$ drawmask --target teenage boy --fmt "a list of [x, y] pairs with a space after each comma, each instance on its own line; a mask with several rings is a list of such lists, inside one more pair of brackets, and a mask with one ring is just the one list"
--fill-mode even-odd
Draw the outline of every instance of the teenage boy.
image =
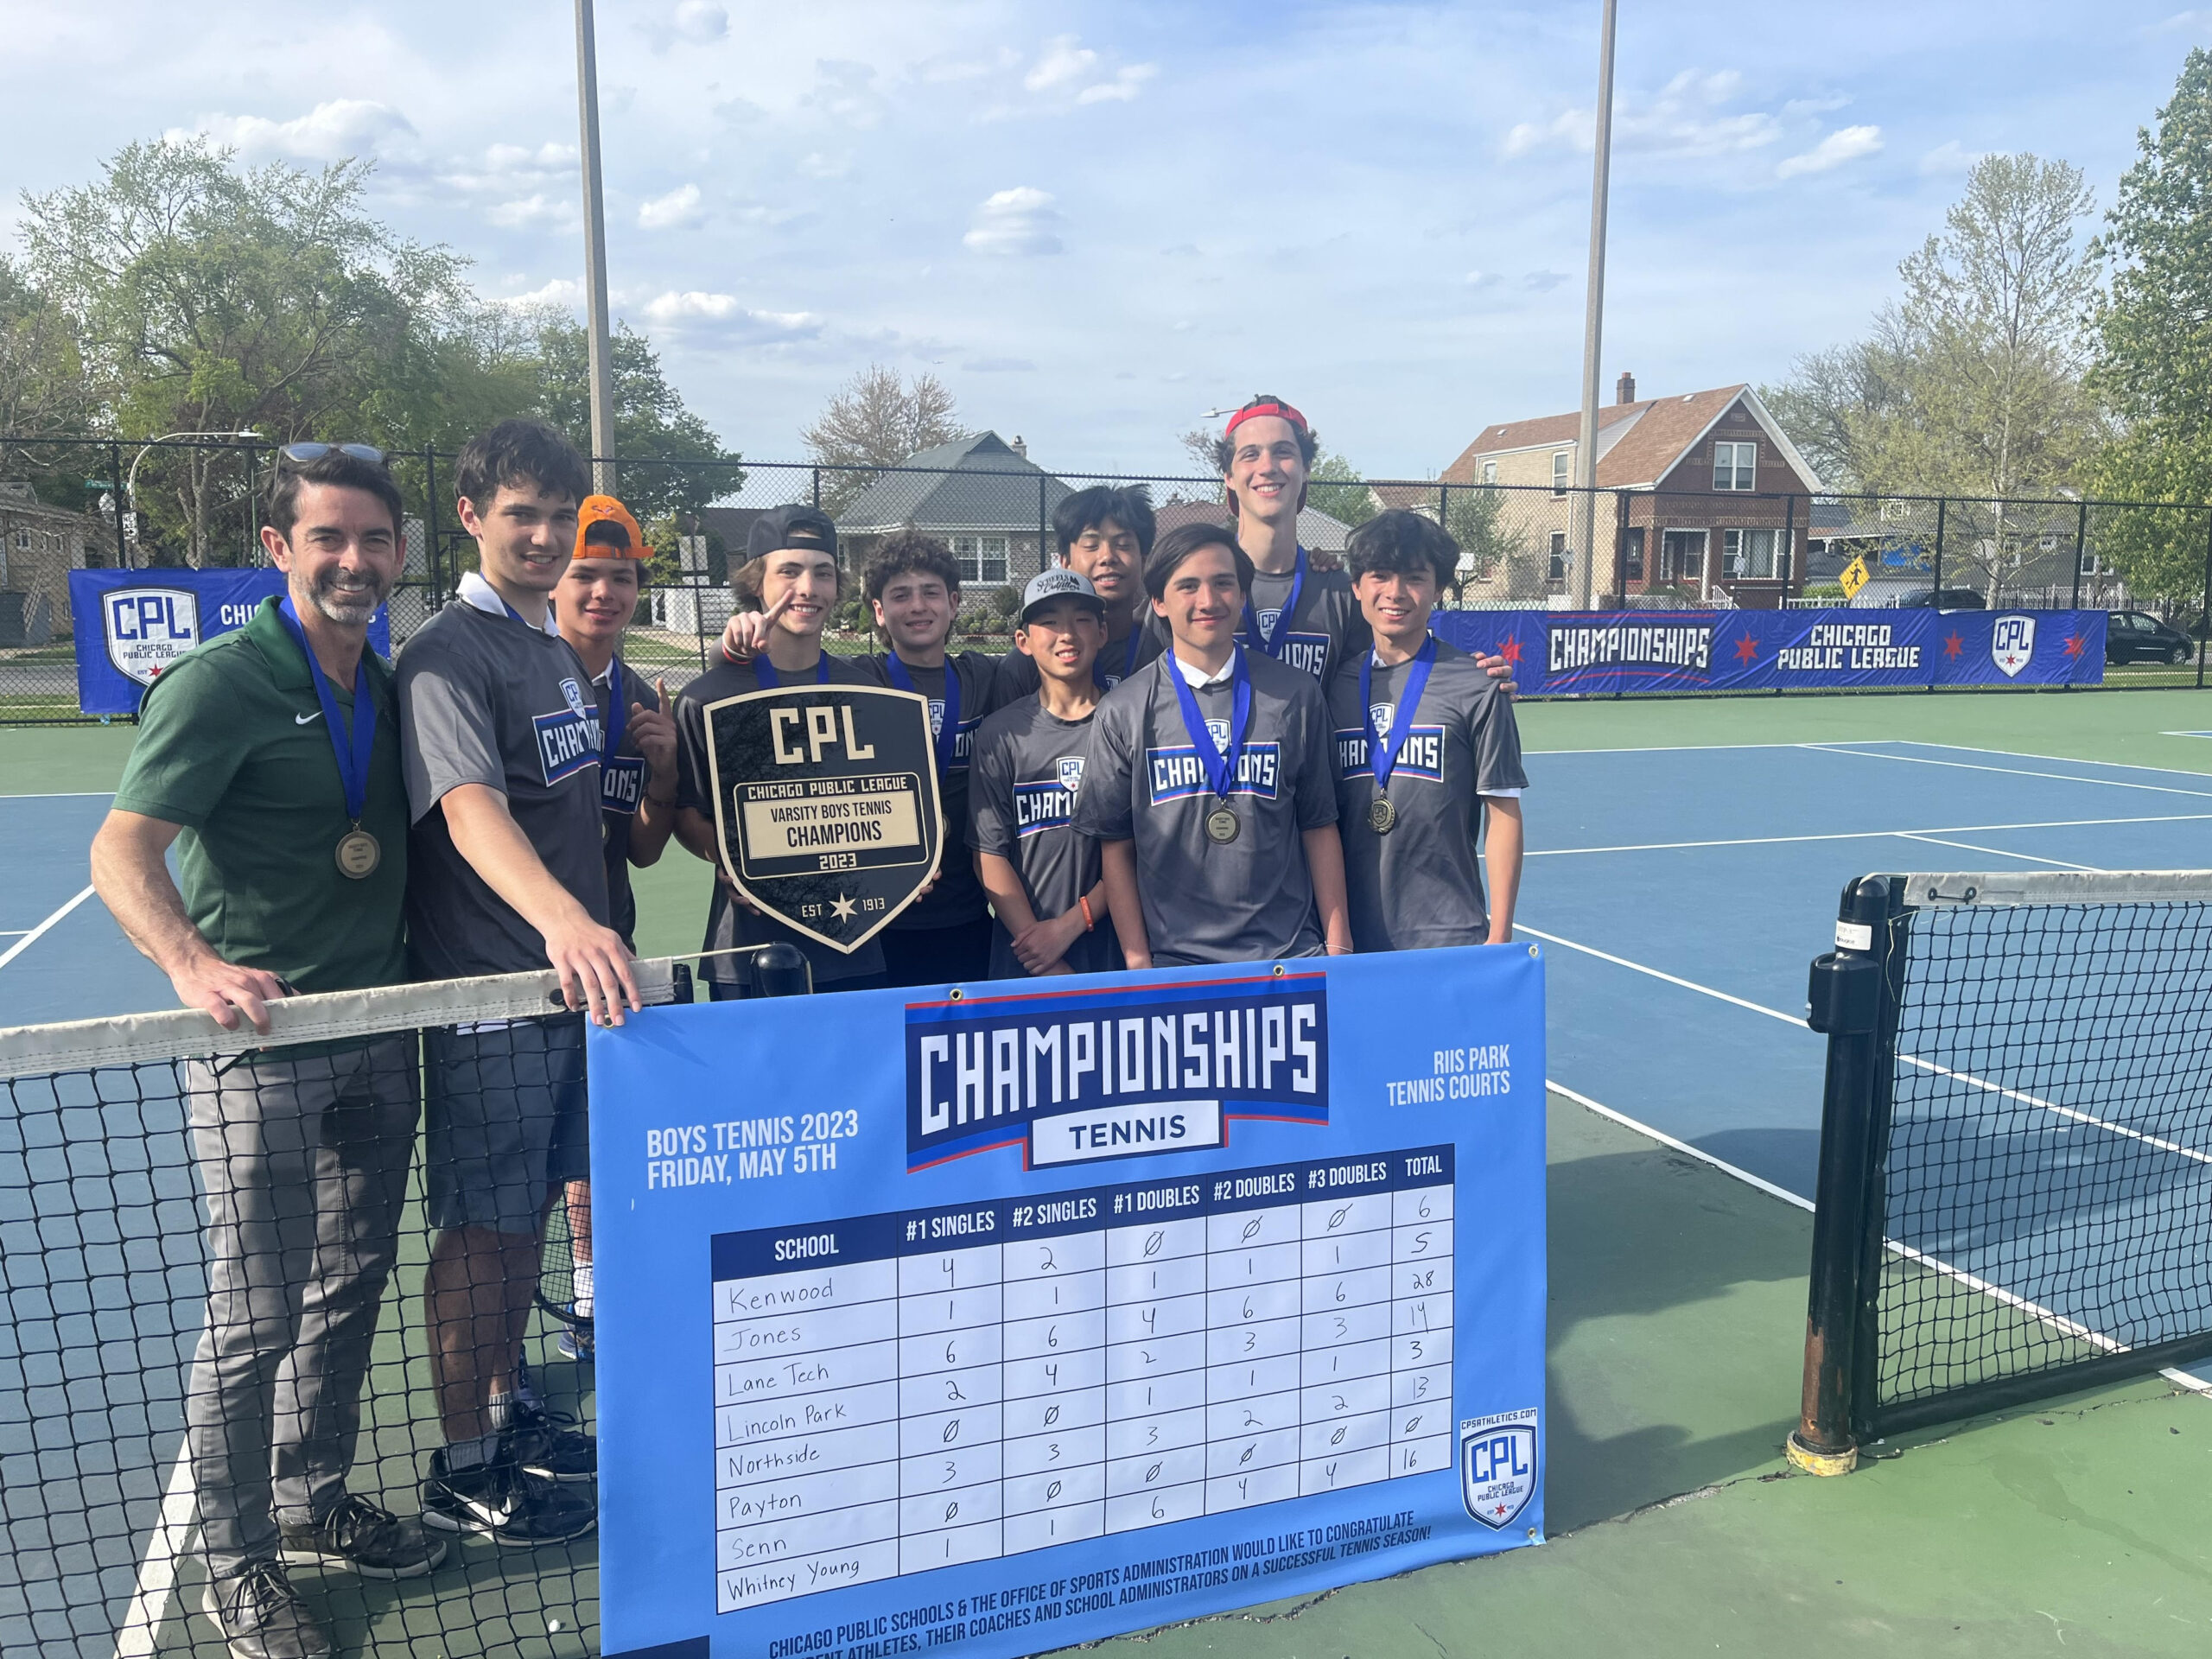
[[1039, 692], [1007, 705], [987, 720], [977, 736], [969, 789], [969, 837], [978, 875], [995, 912], [989, 967], [992, 978], [1113, 970], [1122, 966], [1100, 870], [1098, 843], [1074, 831], [1072, 814], [1084, 784], [1100, 692], [1094, 678], [1096, 659], [1105, 636], [1108, 610], [1090, 580], [1068, 569], [1043, 571], [1027, 584], [1014, 644], [1021, 659], [1033, 663], [1040, 679]]
[[1224, 527], [1193, 523], [1162, 536], [1145, 569], [1146, 588], [1172, 639], [1169, 652], [1116, 688], [1101, 704], [1075, 821], [1078, 831], [1099, 841], [1110, 910], [1128, 969], [1348, 953], [1351, 947], [1325, 702], [1313, 678], [1236, 640], [1252, 576], [1251, 563]]
[[[464, 447], [455, 468], [459, 520], [476, 542], [480, 569], [463, 575], [453, 601], [410, 639], [397, 668], [406, 779], [414, 821], [408, 909], [410, 951], [421, 978], [556, 969], [569, 1004], [614, 1024], [639, 1002], [626, 948], [609, 922], [601, 802], [601, 729], [584, 664], [560, 632], [549, 601], [575, 550], [579, 504], [589, 490], [582, 458], [550, 428], [519, 419], [503, 423]], [[590, 1438], [561, 1427], [522, 1388], [521, 1351], [538, 1274], [543, 1217], [566, 1182], [588, 1174], [582, 1020], [573, 1016], [431, 1033], [428, 1044], [427, 1198], [435, 1237], [425, 1287], [430, 1350], [447, 1445], [434, 1455], [423, 1502], [426, 1524], [524, 1546], [581, 1535], [595, 1524], [594, 1503], [555, 1484], [592, 1478], [597, 1457]]]
[[[611, 924], [633, 954], [637, 906], [628, 871], [657, 863], [674, 829], [677, 739], [664, 682], [649, 685], [621, 663], [618, 647], [637, 610], [651, 550], [633, 515], [612, 496], [591, 495], [580, 505], [576, 550], [554, 594], [553, 607], [563, 633], [590, 675], [601, 736], [600, 777], [603, 849]], [[589, 1357], [594, 1296], [589, 1182], [569, 1182], [566, 1197], [572, 1280], [571, 1324], [563, 1328], [557, 1351], [572, 1359]]]
[[[774, 508], [755, 521], [748, 535], [747, 562], [731, 575], [735, 603], [753, 630], [740, 637], [759, 646], [740, 661], [728, 655], [683, 689], [674, 704], [678, 747], [676, 836], [686, 849], [715, 866], [716, 876], [702, 950], [721, 951], [781, 941], [790, 943], [808, 958], [817, 990], [858, 990], [884, 984], [883, 934], [849, 956], [810, 939], [747, 905], [732, 887], [716, 837], [714, 791], [704, 709], [725, 698], [777, 686], [831, 683], [877, 685], [882, 682], [861, 663], [831, 656], [822, 650], [821, 634], [842, 591], [836, 528], [826, 514], [810, 505]], [[755, 994], [741, 962], [729, 956], [709, 956], [702, 965], [713, 1000], [736, 1000]]]
[[[1348, 562], [1355, 594], [1372, 632], [1372, 649], [1339, 668], [1328, 693], [1339, 771], [1338, 793], [1353, 940], [1362, 952], [1510, 942], [1522, 855], [1521, 796], [1526, 786], [1512, 703], [1469, 657], [1428, 632], [1437, 597], [1455, 581], [1459, 549], [1445, 530], [1419, 513], [1394, 509], [1363, 524], [1350, 539]], [[1487, 906], [1476, 854], [1484, 817], [1491, 893]]]
[[[287, 585], [242, 627], [185, 654], [149, 689], [124, 776], [91, 850], [93, 886], [133, 943], [168, 975], [182, 1004], [204, 1010], [226, 1029], [270, 1030], [267, 1004], [285, 995], [373, 987], [403, 981], [407, 815], [392, 672], [366, 645], [367, 625], [400, 572], [402, 498], [377, 452], [360, 445], [296, 444], [283, 451], [261, 541]], [[207, 1204], [207, 1312], [187, 1390], [187, 1444], [208, 1574], [202, 1605], [235, 1659], [319, 1659], [333, 1651], [329, 1632], [290, 1586], [284, 1562], [310, 1563], [391, 1580], [425, 1574], [445, 1555], [444, 1543], [346, 1489], [379, 1302], [392, 1264], [418, 1112], [417, 1049], [410, 1037], [266, 1049], [220, 1066], [194, 1061], [184, 1068], [191, 1143]], [[178, 881], [164, 861], [175, 843]]]
[[1237, 543], [1250, 561], [1255, 574], [1238, 634], [1240, 643], [1326, 685], [1336, 666], [1365, 648], [1366, 630], [1343, 571], [1316, 569], [1298, 538], [1298, 516], [1306, 505], [1310, 472], [1318, 454], [1318, 442], [1304, 416], [1285, 400], [1263, 392], [1232, 414], [1215, 449]]
[[[1151, 623], [1151, 607], [1143, 590], [1142, 571], [1155, 539], [1155, 519], [1147, 488], [1142, 484], [1122, 486], [1096, 486], [1068, 494], [1053, 512], [1059, 565], [1090, 582], [1104, 609], [1105, 638], [1093, 671], [1099, 691], [1108, 691], [1160, 654], [1165, 633]], [[1038, 659], [1017, 649], [999, 659], [1008, 700], [1033, 694], [1040, 688]]]

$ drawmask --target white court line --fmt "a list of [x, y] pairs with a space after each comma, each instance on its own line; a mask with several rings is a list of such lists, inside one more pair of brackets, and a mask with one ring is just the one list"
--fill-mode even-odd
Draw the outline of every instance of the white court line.
[[[2050, 755], [2038, 753], [2003, 750], [1978, 746], [1931, 743], [1920, 740], [1892, 739], [1875, 741], [1896, 742], [1913, 747], [1956, 750], [1960, 752], [2043, 760], [2058, 764], [2071, 764], [2150, 771], [2171, 776], [2205, 778], [2209, 775], [2191, 769]], [[2206, 735], [2189, 733], [2160, 733], [2166, 735]], [[1847, 741], [1851, 740], [1827, 740], [1831, 741]]]
[[160, 1510], [139, 1567], [133, 1598], [117, 1631], [116, 1659], [150, 1659], [174, 1591], [177, 1561], [188, 1548], [196, 1515], [196, 1496], [192, 1465], [186, 1448], [181, 1446], [167, 1483]]
[[0, 793], [0, 802], [13, 800], [32, 800], [65, 798], [111, 798], [114, 791], [85, 791], [9, 792]]
[[2114, 779], [2030, 771], [2025, 769], [1989, 766], [1856, 749], [1824, 743], [1808, 743], [1798, 746], [1808, 750], [1870, 759], [2028, 777], [2078, 784], [2212, 798], [2212, 790], [2190, 790]]
[[1900, 1061], [1972, 1086], [2131, 1140], [2212, 1166], [2212, 1154], [2157, 1136], [1976, 1077], [1913, 1055], [1900, 1053], [1897, 1057]]
[[1808, 1029], [1803, 1018], [1778, 1011], [1632, 961], [1535, 929], [1516, 917], [1516, 930], [1692, 991], [1803, 1029]]
[[0, 968], [3, 968], [84, 902], [93, 896], [95, 889], [88, 885], [22, 937], [14, 944], [0, 954]]
[[[1818, 746], [1802, 741], [1728, 744], [1625, 746], [1605, 747], [1540, 749], [1524, 749], [1524, 755], [1637, 754], [1641, 753], [1751, 751], [1772, 749], [1798, 749]], [[1864, 739], [1832, 739], [1826, 741], [1842, 743], [1878, 743], [1900, 740], [1873, 737]]]
[[1944, 846], [1991, 856], [2013, 859], [2082, 872], [2107, 873], [2100, 867], [1981, 846], [1961, 841], [1948, 839], [1929, 832], [1897, 831], [1897, 837], [1927, 843]]
[[[2128, 1352], [2128, 1345], [1918, 1249], [1885, 1237], [1885, 1249], [2031, 1317], [2105, 1353]], [[1759, 1191], [1810, 1213], [1816, 1210], [1815, 1204], [1800, 1195], [1757, 1176], [1699, 1147], [1608, 1107], [1548, 1077], [1546, 1087], [1602, 1117], [1679, 1152]], [[2212, 1394], [2212, 1383], [2177, 1368], [2162, 1368], [2160, 1375], [2178, 1385], [2201, 1394]]]
[[2158, 823], [2195, 822], [2212, 819], [2212, 812], [1937, 827], [1917, 830], [1876, 830], [1847, 832], [1823, 832], [1803, 835], [1713, 839], [1671, 842], [1525, 850], [1523, 858], [1853, 840], [1901, 836], [1927, 836], [2037, 830], [2066, 827], [2099, 827]]

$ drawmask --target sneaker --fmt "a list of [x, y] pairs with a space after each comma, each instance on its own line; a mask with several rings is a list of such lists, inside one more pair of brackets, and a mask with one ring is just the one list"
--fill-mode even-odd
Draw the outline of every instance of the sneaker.
[[202, 1610], [221, 1636], [232, 1659], [328, 1659], [334, 1650], [328, 1633], [296, 1593], [281, 1562], [271, 1560], [255, 1564], [241, 1575], [210, 1580], [202, 1587]]
[[504, 1460], [458, 1470], [448, 1469], [444, 1449], [433, 1452], [430, 1474], [423, 1487], [422, 1516], [423, 1526], [455, 1533], [477, 1532], [505, 1547], [528, 1547], [575, 1538], [592, 1532], [596, 1523], [595, 1503]]
[[597, 1471], [596, 1438], [572, 1428], [575, 1418], [531, 1401], [514, 1405], [501, 1440], [501, 1453], [529, 1474], [553, 1481], [586, 1481], [594, 1479]]
[[329, 1567], [352, 1571], [364, 1577], [391, 1580], [424, 1575], [441, 1564], [448, 1550], [444, 1541], [427, 1535], [418, 1520], [399, 1518], [361, 1497], [349, 1494], [340, 1499], [319, 1522], [311, 1524], [285, 1523], [280, 1529], [280, 1557], [287, 1565]]
[[556, 1351], [563, 1357], [580, 1363], [588, 1363], [594, 1358], [594, 1348], [592, 1327], [588, 1320], [579, 1325], [565, 1326], [556, 1339]]

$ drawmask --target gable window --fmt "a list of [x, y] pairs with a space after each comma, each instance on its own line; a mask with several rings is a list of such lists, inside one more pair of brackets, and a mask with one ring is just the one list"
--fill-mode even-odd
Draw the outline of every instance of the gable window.
[[1665, 530], [1662, 534], [1660, 576], [1663, 580], [1702, 580], [1707, 531], [1701, 530]]
[[1552, 459], [1552, 490], [1554, 496], [1564, 496], [1567, 492], [1570, 470], [1570, 451], [1560, 450], [1554, 453]]
[[29, 551], [31, 545], [31, 532], [29, 528], [19, 527], [16, 532], [15, 545], [18, 550]]
[[1004, 584], [1007, 579], [1007, 539], [1005, 536], [953, 537], [952, 549], [963, 586]]
[[1485, 460], [1481, 466], [1481, 482], [1485, 485], [1495, 485], [1497, 479], [1497, 463], [1493, 460]]
[[1623, 558], [1624, 580], [1639, 582], [1644, 579], [1645, 531], [1641, 525], [1625, 530], [1623, 535]]
[[1755, 489], [1757, 443], [1722, 442], [1714, 445], [1714, 490], [1751, 492]]
[[1567, 573], [1568, 561], [1566, 532], [1554, 531], [1550, 533], [1548, 574], [1552, 581], [1564, 581]]

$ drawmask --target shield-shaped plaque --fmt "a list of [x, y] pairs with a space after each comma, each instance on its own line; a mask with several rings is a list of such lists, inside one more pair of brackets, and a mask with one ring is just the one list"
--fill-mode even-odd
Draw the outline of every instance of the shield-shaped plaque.
[[1538, 1411], [1531, 1409], [1462, 1421], [1459, 1431], [1459, 1460], [1464, 1503], [1470, 1516], [1488, 1528], [1502, 1529], [1519, 1517], [1536, 1492], [1539, 1476]]
[[746, 900], [805, 936], [844, 953], [857, 950], [920, 894], [938, 871], [943, 829], [928, 702], [914, 692], [842, 684], [772, 689], [728, 698], [704, 708], [718, 842], [725, 868]]

